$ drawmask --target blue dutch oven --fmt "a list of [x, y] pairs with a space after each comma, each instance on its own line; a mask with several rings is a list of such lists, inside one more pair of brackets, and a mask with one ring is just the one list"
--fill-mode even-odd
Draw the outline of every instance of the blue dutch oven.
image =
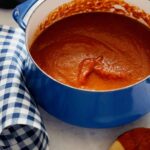
[[[125, 88], [111, 91], [90, 91], [73, 88], [63, 84], [55, 80], [51, 77], [46, 74], [36, 63], [29, 52], [29, 55], [24, 72], [26, 78], [26, 82], [32, 94], [40, 106], [42, 106], [47, 112], [64, 121], [76, 125], [86, 127], [102, 128], [119, 126], [128, 123], [137, 119], [150, 111], [150, 76], [138, 83]], [[25, 30], [26, 36], [26, 49], [29, 50], [30, 47], [35, 38], [35, 33], [40, 24], [45, 20], [49, 13], [63, 4], [71, 1], [69, 0], [29, 0], [24, 3], [20, 5], [15, 9], [13, 13], [13, 17], [23, 30]], [[142, 0], [142, 3], [145, 3], [146, 7], [150, 2]], [[136, 4], [139, 5], [139, 3]]]

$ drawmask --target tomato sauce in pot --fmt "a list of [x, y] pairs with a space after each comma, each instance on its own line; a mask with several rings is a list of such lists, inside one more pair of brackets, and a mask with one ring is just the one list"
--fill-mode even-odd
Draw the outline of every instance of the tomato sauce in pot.
[[43, 70], [49, 75], [60, 82], [78, 88], [92, 90], [109, 90], [121, 88], [131, 85], [140, 81], [147, 77], [150, 73], [150, 29], [145, 25], [135, 20], [125, 16], [117, 14], [101, 12], [94, 12], [90, 13], [83, 13], [70, 16], [60, 20], [56, 22], [43, 31], [33, 43], [30, 49], [31, 54], [33, 58], [38, 65]]

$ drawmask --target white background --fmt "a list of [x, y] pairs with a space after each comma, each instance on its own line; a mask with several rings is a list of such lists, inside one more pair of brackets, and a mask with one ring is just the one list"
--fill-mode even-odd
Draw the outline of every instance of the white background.
[[[139, 120], [128, 125], [119, 127], [120, 128], [108, 129], [89, 129], [76, 127], [65, 123], [56, 119], [48, 114], [42, 110], [41, 109], [41, 113], [44, 119], [45, 125], [47, 129], [49, 135], [50, 143], [50, 149], [53, 150], [108, 150], [108, 148], [118, 135], [119, 135], [125, 131], [131, 129], [135, 127], [150, 127], [150, 113]], [[11, 11], [5, 10], [0, 9], [0, 24], [3, 24], [12, 26], [17, 27], [16, 23], [13, 20], [11, 16]]]

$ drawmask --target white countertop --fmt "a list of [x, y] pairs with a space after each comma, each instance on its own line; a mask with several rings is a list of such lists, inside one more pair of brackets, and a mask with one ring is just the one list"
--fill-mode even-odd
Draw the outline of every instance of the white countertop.
[[[50, 142], [50, 149], [53, 150], [108, 150], [108, 148], [113, 141], [114, 141], [117, 136], [126, 131], [133, 128], [138, 127], [150, 127], [150, 113], [146, 115], [142, 118], [137, 121], [134, 122], [125, 126], [122, 126], [118, 128], [108, 129], [90, 129], [82, 128], [70, 125], [56, 119], [42, 110], [41, 109], [41, 113], [43, 117], [49, 136]], [[4, 10], [0, 9], [0, 24], [3, 24], [11, 26], [17, 27], [16, 23], [13, 20], [11, 16], [11, 11], [9, 10]]]

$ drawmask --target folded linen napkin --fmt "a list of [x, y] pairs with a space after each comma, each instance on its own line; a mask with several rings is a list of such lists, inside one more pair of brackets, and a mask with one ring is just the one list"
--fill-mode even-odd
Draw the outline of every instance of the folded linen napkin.
[[6, 149], [7, 150], [48, 150], [48, 137], [42, 120], [36, 103], [30, 94], [26, 86], [23, 73], [23, 69], [25, 66], [28, 55], [25, 49], [24, 39], [24, 32], [20, 29], [16, 29], [11, 27], [0, 25], [0, 150]]

